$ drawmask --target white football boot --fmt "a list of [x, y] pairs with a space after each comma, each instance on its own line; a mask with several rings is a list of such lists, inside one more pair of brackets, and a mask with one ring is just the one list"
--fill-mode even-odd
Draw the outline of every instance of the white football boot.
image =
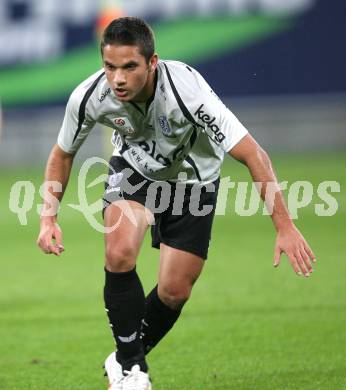
[[105, 361], [104, 366], [109, 381], [109, 385], [108, 389], [111, 390], [123, 390], [123, 386], [122, 385], [124, 377], [122, 369], [122, 367], [118, 362], [116, 359], [116, 355], [113, 351], [107, 358]]
[[132, 367], [131, 371], [124, 371], [125, 375], [123, 380], [122, 383], [122, 390], [152, 390], [152, 388], [148, 373], [143, 372], [140, 370], [140, 366], [137, 364]]

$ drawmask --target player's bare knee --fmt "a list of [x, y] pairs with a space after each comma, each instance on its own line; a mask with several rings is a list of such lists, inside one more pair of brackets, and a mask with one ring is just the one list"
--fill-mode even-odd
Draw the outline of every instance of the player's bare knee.
[[162, 302], [169, 307], [174, 310], [179, 310], [182, 308], [189, 298], [191, 293], [191, 288], [187, 287], [179, 287], [178, 285], [174, 286], [167, 285], [163, 286], [159, 286], [158, 291], [158, 295]]
[[129, 271], [135, 267], [136, 259], [135, 253], [134, 253], [133, 249], [128, 246], [117, 246], [107, 245], [105, 254], [106, 266], [107, 270], [111, 272], [125, 272]]

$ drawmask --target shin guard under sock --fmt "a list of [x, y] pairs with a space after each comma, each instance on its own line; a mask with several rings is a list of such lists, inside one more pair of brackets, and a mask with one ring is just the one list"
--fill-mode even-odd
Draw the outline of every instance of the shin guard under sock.
[[146, 372], [148, 369], [145, 359], [142, 342], [140, 338], [141, 326], [145, 311], [145, 297], [142, 285], [135, 269], [128, 272], [113, 273], [105, 269], [105, 277], [104, 296], [105, 306], [117, 347], [117, 360], [121, 363], [124, 370], [130, 370], [134, 364], [139, 364], [142, 371]]
[[157, 286], [156, 285], [146, 298], [146, 311], [142, 328], [142, 340], [145, 354], [147, 354], [166, 334], [173, 326], [180, 315], [181, 310], [174, 310], [170, 308], [161, 301], [158, 295]]

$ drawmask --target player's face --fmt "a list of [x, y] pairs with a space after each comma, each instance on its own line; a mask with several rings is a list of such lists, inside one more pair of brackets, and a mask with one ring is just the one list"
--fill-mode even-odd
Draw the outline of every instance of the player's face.
[[155, 53], [148, 63], [145, 58], [140, 52], [138, 46], [116, 45], [106, 45], [103, 49], [103, 62], [107, 80], [119, 101], [130, 101], [145, 102], [152, 95], [154, 88], [154, 76], [158, 58]]

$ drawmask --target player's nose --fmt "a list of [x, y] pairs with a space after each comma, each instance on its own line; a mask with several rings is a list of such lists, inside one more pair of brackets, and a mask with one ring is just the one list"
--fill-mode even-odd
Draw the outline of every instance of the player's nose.
[[115, 71], [114, 74], [113, 82], [115, 87], [119, 87], [125, 85], [126, 83], [126, 78], [124, 72], [120, 69], [119, 69]]

